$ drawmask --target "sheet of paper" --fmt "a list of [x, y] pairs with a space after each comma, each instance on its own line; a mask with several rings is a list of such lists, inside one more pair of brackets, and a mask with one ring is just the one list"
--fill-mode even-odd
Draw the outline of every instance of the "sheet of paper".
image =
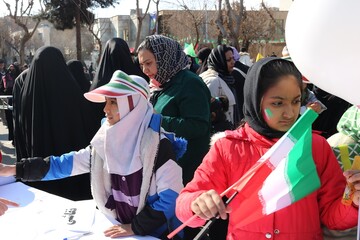
[[[16, 182], [0, 186], [0, 197], [10, 199], [20, 204], [20, 207], [9, 207], [8, 211], [0, 218], [0, 239], [15, 239], [38, 240], [63, 240], [64, 238], [91, 231], [91, 234], [84, 236], [78, 239], [85, 240], [98, 240], [105, 239], [109, 240], [109, 238], [104, 236], [103, 232], [111, 226], [119, 223], [114, 219], [106, 216], [99, 211], [95, 209], [95, 204], [93, 200], [83, 201], [73, 201], [47, 193], [43, 191], [30, 187], [20, 182]], [[118, 239], [129, 240], [154, 240], [158, 238], [147, 236], [144, 237], [138, 236], [118, 238]], [[76, 220], [76, 224], [67, 224], [72, 222]]]
[[[116, 220], [109, 217], [107, 217], [98, 210], [97, 209], [95, 216], [95, 221], [90, 234], [81, 237], [79, 240], [110, 240], [110, 238], [106, 237], [105, 236], [103, 232], [108, 228], [115, 224], [119, 224]], [[75, 232], [59, 230], [55, 230], [47, 233], [42, 236], [38, 239], [36, 240], [44, 240], [53, 239], [58, 240], [56, 239], [62, 240], [68, 237], [75, 236], [78, 234]], [[128, 237], [123, 237], [117, 238], [115, 239], [130, 240], [156, 240], [158, 239], [150, 236], [130, 236]]]
[[[55, 230], [56, 228], [57, 219], [51, 216], [52, 209], [59, 209], [59, 207], [68, 204], [74, 203], [73, 201], [53, 195], [37, 189], [30, 187], [20, 182], [16, 182], [1, 186], [0, 187], [0, 197], [9, 199], [20, 204], [20, 207], [9, 207], [8, 211], [2, 216], [0, 218], [0, 227], [1, 225], [0, 239], [36, 239], [45, 232], [49, 232]], [[21, 230], [19, 230], [19, 224], [21, 224]]]

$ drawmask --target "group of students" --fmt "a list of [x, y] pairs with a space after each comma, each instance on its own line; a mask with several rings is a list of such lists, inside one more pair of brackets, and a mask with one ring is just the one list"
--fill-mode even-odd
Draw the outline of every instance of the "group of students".
[[[347, 182], [353, 183], [356, 189], [360, 189], [360, 170], [342, 171], [331, 148], [324, 138], [313, 132], [312, 139], [313, 157], [322, 186], [313, 193], [292, 205], [245, 226], [240, 226], [232, 218], [232, 209], [225, 205], [219, 194], [236, 182], [293, 125], [300, 115], [302, 91], [302, 75], [291, 61], [275, 57], [265, 58], [253, 64], [247, 72], [243, 86], [243, 105], [241, 113], [233, 109], [230, 120], [236, 124], [242, 118], [233, 116], [243, 114], [244, 120], [234, 131], [226, 131], [215, 139], [209, 149], [211, 126], [211, 113], [210, 108], [212, 93], [210, 85], [215, 84], [215, 91], [226, 86], [217, 83], [217, 76], [232, 86], [236, 84], [229, 67], [235, 65], [233, 48], [221, 45], [212, 50], [206, 62], [211, 76], [208, 81], [187, 69], [188, 59], [180, 44], [174, 40], [160, 35], [153, 35], [145, 38], [138, 48], [136, 63], [132, 61], [128, 45], [121, 39], [111, 39], [107, 43], [90, 90], [84, 93], [71, 75], [62, 67], [65, 63], [61, 54], [55, 47], [44, 47], [39, 49], [21, 85], [19, 101], [15, 96], [14, 110], [19, 113], [19, 146], [21, 150], [16, 165], [0, 164], [0, 175], [5, 176], [15, 175], [18, 180], [48, 182], [50, 191], [55, 189], [52, 180], [91, 173], [91, 191], [98, 207], [104, 214], [115, 217], [121, 224], [112, 226], [105, 230], [105, 235], [111, 238], [134, 235], [150, 235], [163, 239], [182, 222], [186, 221], [195, 214], [197, 218], [190, 223], [190, 227], [200, 227], [207, 220], [219, 214], [221, 219], [229, 219], [226, 239], [261, 239], [268, 236], [278, 239], [322, 239], [322, 224], [331, 229], [346, 229], [356, 226], [357, 220], [360, 191], [356, 190], [352, 204], [348, 206], [342, 204], [341, 199]], [[192, 239], [192, 232], [187, 228], [184, 233], [180, 232], [175, 238]], [[72, 187], [78, 191], [87, 188], [73, 182]], [[242, 198], [235, 198], [233, 206], [239, 206]], [[227, 84], [235, 103], [237, 96]], [[50, 64], [55, 58], [59, 58], [56, 65]], [[107, 119], [100, 125], [104, 112]], [[69, 196], [75, 194], [68, 188]], [[64, 195], [63, 190], [56, 194]]]

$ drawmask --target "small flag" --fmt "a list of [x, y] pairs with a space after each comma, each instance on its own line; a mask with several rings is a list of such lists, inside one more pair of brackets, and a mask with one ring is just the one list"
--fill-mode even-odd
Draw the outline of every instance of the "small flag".
[[286, 207], [308, 195], [320, 187], [320, 182], [312, 156], [312, 142], [311, 125], [318, 115], [312, 110], [308, 109], [284, 136], [270, 149], [260, 159], [247, 173], [248, 177], [246, 183], [242, 182], [238, 185], [233, 185], [233, 189], [239, 191], [238, 198], [242, 198], [239, 206], [233, 206], [233, 212], [237, 211], [233, 216], [240, 226], [244, 226], [274, 212]]
[[189, 44], [185, 43], [184, 48], [184, 50], [185, 54], [190, 56], [196, 58], [197, 56], [195, 52], [194, 47], [192, 43]]
[[256, 58], [256, 62], [263, 58], [264, 58], [262, 54], [258, 53]]

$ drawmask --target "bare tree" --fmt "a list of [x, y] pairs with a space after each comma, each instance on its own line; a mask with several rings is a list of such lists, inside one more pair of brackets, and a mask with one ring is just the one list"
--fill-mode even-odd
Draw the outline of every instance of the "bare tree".
[[156, 16], [153, 32], [153, 34], [157, 34], [158, 32], [158, 28], [159, 12], [159, 6], [160, 0], [153, 0], [154, 4], [155, 2], [156, 8]]
[[246, 17], [242, 23], [241, 28], [242, 33], [241, 36], [242, 41], [242, 45], [248, 49], [251, 43], [256, 43], [268, 42], [272, 38], [274, 31], [274, 27], [273, 23], [269, 19], [267, 13], [263, 9], [250, 11], [246, 12]]
[[[22, 34], [20, 41], [19, 58], [20, 64], [23, 64], [25, 59], [25, 46], [27, 42], [31, 39], [37, 28], [40, 22], [40, 18], [31, 18], [32, 14], [31, 14], [34, 3], [34, 1], [32, 0], [28, 0], [26, 4], [25, 5], [24, 0], [13, 0], [11, 4], [10, 4], [4, 0], [3, 0], [9, 13], [9, 15], [18, 26], [21, 27], [23, 36]], [[35, 25], [30, 30], [29, 27], [29, 21], [35, 21]], [[11, 6], [15, 6], [12, 10]]]
[[223, 39], [223, 38], [227, 38], [227, 32], [223, 24], [224, 22], [223, 15], [222, 4], [222, 0], [219, 0], [218, 3], [218, 15], [216, 21], [215, 19], [215, 23], [219, 31], [218, 37], [217, 39], [217, 43], [220, 44], [222, 43]]
[[220, 31], [220, 35], [218, 39], [219, 45], [222, 41], [222, 37], [226, 38], [230, 40], [231, 45], [239, 49], [239, 41], [241, 34], [241, 24], [246, 10], [244, 6], [244, 0], [237, 1], [230, 4], [230, 0], [225, 0], [224, 4], [225, 6], [223, 11], [222, 6], [222, 0], [219, 0], [218, 19], [217, 17], [216, 23]]
[[2, 19], [1, 18], [0, 27], [0, 47], [1, 51], [0, 56], [1, 58], [5, 58], [10, 55], [11, 49], [18, 53], [19, 55], [18, 49], [14, 43], [13, 45], [13, 40], [11, 37], [10, 30], [10, 26], [9, 28], [10, 23], [7, 20], [9, 19], [6, 17]]
[[198, 0], [177, 0], [177, 4], [173, 2], [171, 3], [180, 10], [164, 10], [159, 23], [161, 33], [167, 34], [171, 37], [173, 36], [181, 43], [192, 43], [196, 47], [200, 44], [206, 42], [213, 38], [214, 32], [210, 29], [208, 29], [214, 17], [214, 11], [207, 11], [207, 5], [210, 1]]
[[[197, 46], [199, 42], [200, 37], [200, 33], [199, 28], [204, 22], [204, 15], [202, 11], [200, 13], [202, 14], [199, 14], [199, 11], [197, 11], [197, 13], [189, 8], [185, 1], [183, 0], [181, 2], [178, 0], [178, 2], [181, 8], [185, 10], [188, 16], [190, 16], [191, 21], [193, 25], [193, 28], [195, 31], [196, 36], [194, 46]], [[182, 20], [183, 22], [183, 19]]]
[[228, 16], [228, 24], [229, 34], [231, 39], [231, 43], [235, 48], [239, 49], [239, 39], [241, 34], [240, 30], [243, 17], [243, 16], [245, 12], [244, 3], [243, 5], [244, 0], [240, 0], [239, 2], [233, 2], [232, 6], [230, 5], [229, 0], [225, 0], [226, 5], [226, 9], [228, 13], [226, 16]]
[[[264, 44], [274, 39], [276, 31], [276, 27], [273, 20], [272, 21], [265, 9], [255, 10], [252, 9], [247, 11], [243, 5], [243, 0], [239, 0], [231, 2], [230, 0], [217, 0], [217, 10], [212, 10], [202, 9], [198, 7], [193, 8], [199, 10], [190, 10], [190, 7], [182, 11], [170, 10], [163, 11], [160, 20], [160, 30], [165, 34], [175, 37], [179, 42], [188, 41], [188, 36], [197, 36], [194, 25], [194, 21], [198, 21], [199, 31], [199, 40], [205, 45], [211, 45], [217, 38], [217, 43], [221, 44], [228, 40], [228, 43], [239, 49], [240, 45], [249, 48], [253, 44]], [[275, 12], [273, 16], [282, 16]], [[200, 1], [192, 0], [192, 4]], [[189, 16], [190, 11], [193, 17]]]
[[280, 29], [282, 34], [285, 34], [285, 29], [282, 25], [278, 24], [278, 23], [274, 17], [272, 13], [266, 5], [263, 0], [262, 0], [261, 5], [262, 7], [267, 13], [273, 22], [278, 28], [279, 29]]
[[91, 24], [87, 25], [89, 31], [95, 39], [96, 45], [97, 45], [97, 49], [100, 54], [99, 54], [97, 59], [96, 61], [97, 65], [100, 61], [102, 50], [102, 42], [101, 40], [103, 35], [107, 34], [107, 31], [109, 31], [110, 22], [108, 22], [108, 21], [104, 23], [98, 20], [99, 21], [96, 25], [96, 21]]
[[139, 0], [136, 0], [136, 8], [138, 24], [137, 29], [137, 33], [135, 47], [136, 50], [140, 43], [140, 38], [142, 27], [143, 20], [144, 20], [147, 15], [149, 8], [151, 0], [148, 0], [147, 6], [145, 12], [142, 14], [139, 7]]

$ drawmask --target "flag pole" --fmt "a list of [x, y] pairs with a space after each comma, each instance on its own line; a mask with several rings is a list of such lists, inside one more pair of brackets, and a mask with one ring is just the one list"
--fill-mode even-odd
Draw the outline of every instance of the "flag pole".
[[360, 211], [358, 211], [358, 219], [357, 234], [357, 238], [355, 238], [359, 240], [360, 238], [359, 239], [360, 235], [360, 232], [359, 234], [360, 230]]

